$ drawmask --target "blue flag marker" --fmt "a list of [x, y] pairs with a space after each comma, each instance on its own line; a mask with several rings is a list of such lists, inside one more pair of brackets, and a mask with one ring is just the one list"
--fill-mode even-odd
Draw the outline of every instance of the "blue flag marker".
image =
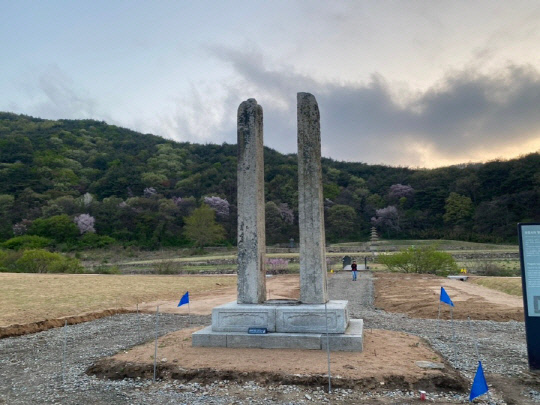
[[471, 401], [480, 396], [488, 392], [488, 386], [484, 374], [481, 362], [480, 360], [477, 370], [471, 389], [469, 401]]
[[179, 307], [185, 304], [188, 304], [189, 302], [189, 292], [186, 292], [181, 298], [179, 303], [177, 307]]
[[454, 305], [452, 301], [447, 293], [443, 287], [441, 285], [440, 300], [440, 301], [454, 307]]

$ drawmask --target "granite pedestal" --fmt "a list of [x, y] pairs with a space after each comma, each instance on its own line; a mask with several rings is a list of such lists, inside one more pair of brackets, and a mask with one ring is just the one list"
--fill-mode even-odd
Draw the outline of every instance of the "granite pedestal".
[[[363, 343], [363, 320], [350, 320], [347, 308], [347, 301], [329, 301], [326, 306], [322, 304], [300, 304], [290, 299], [288, 303], [272, 302], [254, 305], [232, 302], [214, 308], [212, 314], [212, 325], [192, 334], [192, 346], [242, 348], [284, 348], [325, 350], [328, 339], [331, 351], [362, 351]], [[250, 328], [266, 329], [268, 334], [248, 334]]]

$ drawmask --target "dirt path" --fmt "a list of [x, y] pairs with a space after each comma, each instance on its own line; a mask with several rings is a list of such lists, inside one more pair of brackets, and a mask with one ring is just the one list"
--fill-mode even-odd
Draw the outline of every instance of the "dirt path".
[[[403, 313], [413, 318], [421, 318], [436, 319], [438, 314], [439, 295], [441, 286], [443, 286], [455, 304], [454, 319], [467, 319], [468, 315], [472, 319], [483, 320], [506, 321], [510, 320], [523, 321], [523, 299], [471, 283], [429, 275], [378, 272], [373, 275], [375, 282], [375, 306], [388, 312]], [[203, 315], [210, 315], [213, 307], [236, 300], [236, 286], [232, 286], [197, 294], [190, 295], [190, 310], [192, 314]], [[299, 299], [299, 275], [280, 275], [267, 278], [267, 291], [269, 299], [282, 298]], [[177, 308], [178, 301], [154, 301], [138, 305], [139, 309], [150, 312], [154, 312], [158, 304], [161, 312], [174, 313], [187, 313], [187, 307]], [[441, 311], [441, 318], [447, 320], [450, 316], [448, 307]], [[339, 272], [329, 277], [343, 276], [347, 277], [346, 273]], [[129, 310], [136, 310], [132, 306]]]
[[[155, 312], [157, 304], [160, 306], [160, 312], [186, 314], [189, 310], [191, 314], [202, 315], [207, 315], [211, 314], [213, 308], [219, 305], [236, 300], [237, 292], [237, 286], [214, 289], [203, 293], [190, 294], [190, 307], [185, 306], [178, 308], [178, 301], [168, 301], [166, 300], [147, 302], [139, 304], [139, 310], [150, 312]], [[280, 275], [278, 276], [268, 276], [266, 281], [267, 287], [267, 298], [270, 299], [286, 298], [299, 299], [299, 275]], [[135, 310], [135, 307], [130, 307], [129, 310]]]
[[[389, 312], [403, 313], [415, 318], [421, 318], [436, 319], [438, 315], [440, 290], [443, 286], [455, 305], [453, 312], [454, 319], [470, 319], [481, 320], [506, 321], [513, 320], [522, 322], [524, 318], [522, 298], [513, 296], [471, 283], [428, 275], [393, 273], [374, 273], [376, 295], [375, 300], [375, 306]], [[441, 319], [450, 319], [450, 312], [447, 306], [443, 306], [441, 313]]]

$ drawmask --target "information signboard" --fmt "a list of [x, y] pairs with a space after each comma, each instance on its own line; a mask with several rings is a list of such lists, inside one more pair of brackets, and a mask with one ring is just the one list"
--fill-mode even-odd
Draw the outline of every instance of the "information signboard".
[[522, 280], [527, 346], [529, 361], [529, 367], [531, 371], [540, 372], [540, 224], [536, 223], [519, 223], [518, 228], [520, 257]]

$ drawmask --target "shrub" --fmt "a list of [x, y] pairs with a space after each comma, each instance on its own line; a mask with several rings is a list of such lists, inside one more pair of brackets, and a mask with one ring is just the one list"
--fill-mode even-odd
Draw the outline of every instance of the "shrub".
[[15, 263], [16, 269], [14, 270], [18, 272], [37, 273], [83, 273], [83, 268], [77, 259], [68, 258], [58, 253], [54, 253], [41, 249], [32, 249], [30, 250], [25, 250], [20, 257]]
[[75, 240], [79, 234], [79, 230], [77, 226], [66, 214], [44, 218], [39, 218], [35, 220], [30, 227], [28, 233], [53, 239], [61, 243], [66, 243]]
[[114, 265], [112, 266], [108, 266], [103, 265], [96, 267], [94, 270], [95, 273], [100, 274], [121, 274], [121, 271], [118, 266]]
[[115, 243], [117, 241], [113, 238], [108, 236], [101, 236], [94, 233], [85, 233], [81, 238], [78, 243], [79, 247], [84, 249], [91, 248], [102, 248], [107, 247]]
[[179, 264], [175, 263], [172, 261], [162, 261], [155, 263], [153, 266], [153, 270], [155, 274], [163, 275], [174, 274], [179, 274], [181, 269]]
[[435, 274], [443, 276], [447, 275], [451, 272], [459, 270], [457, 264], [451, 255], [445, 252], [439, 251], [431, 246], [424, 246], [422, 247], [411, 247], [396, 254], [379, 256], [378, 261], [386, 266], [390, 271], [410, 273], [424, 273]]
[[281, 258], [271, 258], [273, 259], [268, 259], [267, 262], [268, 269], [272, 274], [276, 274], [287, 271], [288, 270], [289, 262], [289, 260]]
[[62, 260], [57, 261], [53, 261], [48, 267], [47, 272], [50, 273], [72, 273], [70, 274], [84, 273], [84, 267], [80, 263], [78, 259], [66, 257], [62, 256]]
[[62, 260], [61, 254], [49, 252], [45, 250], [39, 249], [33, 249], [24, 251], [21, 258], [16, 262], [17, 270], [21, 272], [36, 273], [46, 273], [51, 263]]
[[53, 241], [50, 239], [44, 237], [33, 235], [26, 235], [22, 236], [18, 236], [10, 239], [1, 244], [4, 248], [16, 250], [25, 249], [35, 249], [44, 248], [52, 245]]
[[17, 268], [16, 263], [18, 259], [22, 256], [22, 252], [18, 251], [6, 251], [0, 250], [0, 272], [17, 272]]
[[495, 263], [490, 262], [486, 261], [481, 261], [471, 268], [472, 272], [478, 275], [496, 277], [506, 277], [519, 276], [521, 271], [518, 269], [508, 269], [501, 266]]
[[184, 232], [186, 238], [192, 241], [196, 247], [201, 248], [221, 241], [225, 239], [225, 231], [223, 227], [215, 222], [216, 213], [210, 207], [204, 204], [202, 206], [194, 210], [190, 216], [184, 218], [185, 223]]

